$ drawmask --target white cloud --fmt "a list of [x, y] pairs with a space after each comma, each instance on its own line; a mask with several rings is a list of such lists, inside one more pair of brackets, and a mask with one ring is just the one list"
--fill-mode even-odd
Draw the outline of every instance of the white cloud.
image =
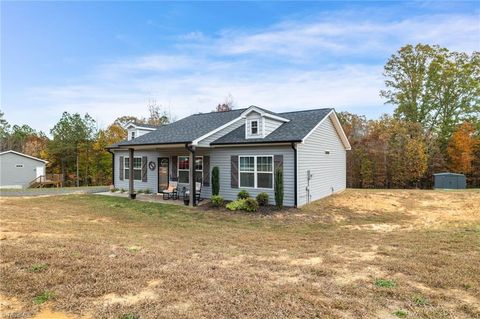
[[[285, 21], [262, 30], [223, 30], [214, 37], [209, 37], [197, 30], [180, 37], [175, 47], [180, 53], [161, 53], [120, 59], [109, 64], [99, 66], [87, 77], [78, 79], [75, 85], [63, 85], [34, 88], [29, 91], [26, 97], [29, 102], [43, 110], [39, 116], [32, 118], [29, 124], [36, 128], [46, 130], [52, 126], [64, 110], [91, 114], [103, 127], [112, 122], [117, 116], [130, 115], [145, 116], [147, 99], [154, 98], [179, 118], [198, 112], [209, 112], [228, 94], [232, 94], [240, 108], [255, 104], [277, 112], [320, 107], [335, 107], [340, 111], [346, 110], [373, 117], [392, 110], [379, 98], [379, 90], [383, 87], [382, 68], [388, 56], [407, 43], [421, 42], [446, 46], [453, 50], [471, 51], [480, 49], [478, 17], [471, 15], [445, 15], [419, 16], [407, 19], [381, 20], [373, 15], [360, 17], [346, 13], [311, 19], [307, 21]], [[11, 110], [9, 116], [16, 114], [26, 119], [21, 110]]]

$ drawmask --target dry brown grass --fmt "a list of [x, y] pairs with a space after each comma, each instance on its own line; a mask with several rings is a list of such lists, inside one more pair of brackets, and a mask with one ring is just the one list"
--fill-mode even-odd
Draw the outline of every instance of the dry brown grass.
[[[396, 310], [406, 311], [409, 318], [480, 318], [480, 288], [480, 192], [390, 191], [349, 190], [296, 211], [292, 210], [265, 216], [238, 213], [212, 212], [92, 195], [1, 199], [0, 250], [0, 317], [15, 318], [114, 318], [130, 314], [143, 318], [393, 318]], [[46, 290], [53, 292], [55, 298], [42, 305], [35, 305], [33, 299]], [[394, 289], [375, 286], [376, 279], [387, 279], [396, 283]], [[48, 265], [35, 272], [31, 265]]]

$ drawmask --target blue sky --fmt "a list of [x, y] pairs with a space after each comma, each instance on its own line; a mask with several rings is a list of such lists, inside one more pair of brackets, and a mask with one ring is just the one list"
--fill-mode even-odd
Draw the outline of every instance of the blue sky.
[[255, 104], [277, 112], [333, 106], [339, 111], [350, 111], [373, 118], [392, 111], [392, 107], [384, 105], [378, 93], [383, 87], [382, 68], [389, 56], [406, 43], [439, 44], [453, 50], [469, 52], [480, 50], [480, 2], [395, 2], [192, 2], [15, 2], [1, 1], [1, 108], [10, 124], [26, 124], [47, 132], [59, 119], [63, 111], [88, 113], [96, 119], [100, 127], [104, 127], [121, 115], [147, 116], [147, 101], [154, 100], [177, 118], [200, 112], [209, 112], [230, 93], [239, 108]]

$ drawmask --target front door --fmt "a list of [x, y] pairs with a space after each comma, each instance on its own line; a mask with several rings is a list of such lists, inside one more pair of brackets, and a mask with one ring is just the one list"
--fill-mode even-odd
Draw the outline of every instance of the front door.
[[158, 158], [158, 192], [162, 192], [162, 191], [167, 189], [168, 188], [169, 180], [169, 158], [167, 157], [161, 157], [163, 158]]

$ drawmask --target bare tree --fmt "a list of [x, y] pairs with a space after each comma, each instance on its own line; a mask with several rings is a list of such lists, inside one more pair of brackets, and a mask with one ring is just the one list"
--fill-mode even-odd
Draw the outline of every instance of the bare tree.
[[234, 105], [234, 100], [232, 95], [230, 93], [225, 99], [223, 103], [219, 103], [217, 106], [215, 111], [218, 112], [224, 112], [233, 110], [235, 106]]

